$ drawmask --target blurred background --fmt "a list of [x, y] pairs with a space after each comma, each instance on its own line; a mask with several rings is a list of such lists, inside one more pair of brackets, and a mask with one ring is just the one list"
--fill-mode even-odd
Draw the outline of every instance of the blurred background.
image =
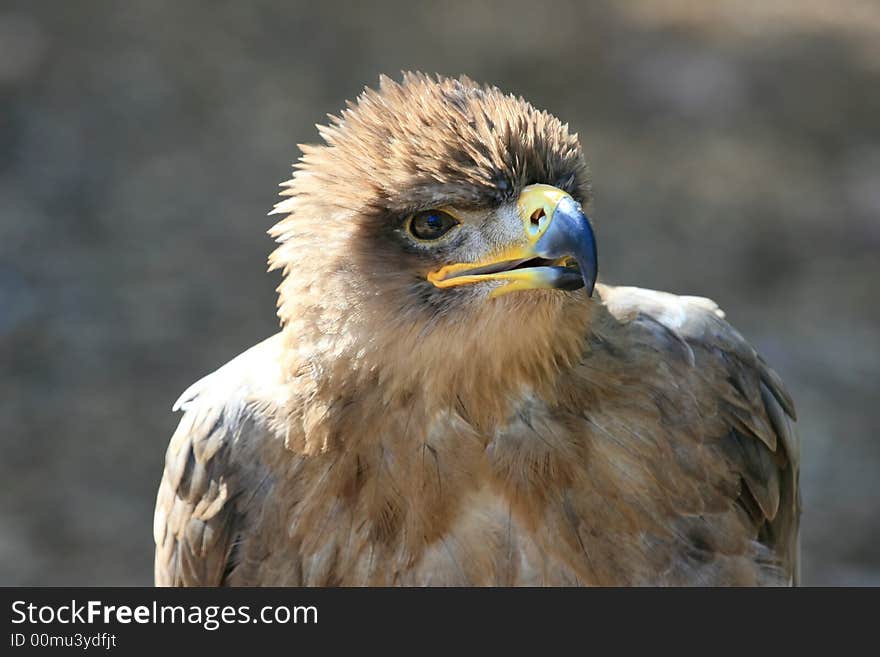
[[594, 207], [604, 280], [712, 297], [785, 379], [798, 404], [803, 445], [803, 575], [807, 585], [880, 585], [880, 152], [880, 3], [870, 0], [792, 0], [577, 2], [410, 2], [358, 3], [111, 1], [54, 2], [0, 2], [0, 585], [142, 585], [152, 583], [152, 510], [167, 441], [177, 422], [170, 405], [190, 383], [276, 330], [274, 276], [265, 273], [270, 209], [301, 143], [318, 140], [314, 127], [384, 72], [397, 78], [402, 68], [469, 76], [524, 96], [568, 121], [580, 134], [594, 173]]

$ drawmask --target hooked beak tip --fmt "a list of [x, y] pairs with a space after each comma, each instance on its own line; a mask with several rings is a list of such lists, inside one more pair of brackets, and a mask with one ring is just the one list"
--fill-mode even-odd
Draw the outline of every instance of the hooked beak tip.
[[598, 271], [595, 237], [589, 221], [578, 203], [567, 194], [556, 206], [549, 226], [536, 244], [536, 250], [542, 257], [555, 258], [569, 256], [575, 259], [580, 270], [584, 286], [589, 296], [593, 294]]

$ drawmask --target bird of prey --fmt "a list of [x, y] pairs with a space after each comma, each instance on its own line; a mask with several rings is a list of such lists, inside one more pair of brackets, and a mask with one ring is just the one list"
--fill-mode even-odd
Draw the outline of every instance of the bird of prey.
[[469, 80], [406, 73], [400, 83], [384, 77], [320, 130], [321, 145], [306, 145], [274, 211], [282, 217], [270, 232], [279, 244], [268, 262], [282, 273], [278, 303], [281, 330], [188, 388], [174, 407], [184, 412], [168, 448], [155, 513], [155, 580], [158, 585], [476, 585], [788, 585], [798, 583], [799, 451], [793, 403], [777, 376], [709, 299], [597, 283], [597, 251], [591, 222], [588, 172], [579, 139], [559, 119], [519, 98]]

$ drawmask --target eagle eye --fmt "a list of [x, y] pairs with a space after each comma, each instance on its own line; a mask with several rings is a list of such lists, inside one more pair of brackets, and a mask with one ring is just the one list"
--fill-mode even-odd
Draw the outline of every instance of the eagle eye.
[[430, 241], [438, 239], [444, 235], [459, 224], [459, 221], [447, 212], [440, 210], [433, 209], [419, 212], [412, 216], [408, 222], [408, 230], [416, 239], [424, 241]]

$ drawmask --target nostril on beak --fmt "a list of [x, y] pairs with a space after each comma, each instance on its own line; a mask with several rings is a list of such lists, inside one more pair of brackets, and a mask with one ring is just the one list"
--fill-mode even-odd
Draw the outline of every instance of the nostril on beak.
[[532, 214], [530, 218], [531, 223], [533, 227], [538, 228], [540, 225], [541, 221], [545, 216], [545, 212], [543, 208], [537, 208]]

